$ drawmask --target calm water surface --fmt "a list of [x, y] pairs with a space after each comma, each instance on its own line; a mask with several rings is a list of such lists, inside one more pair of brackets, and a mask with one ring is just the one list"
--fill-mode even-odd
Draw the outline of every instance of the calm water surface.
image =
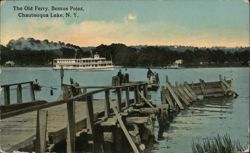
[[[197, 68], [193, 69], [152, 69], [159, 74], [161, 83], [163, 85], [166, 79], [167, 74], [172, 85], [176, 81], [182, 83], [185, 81], [192, 82], [198, 82], [199, 78], [209, 81], [218, 80], [218, 75], [221, 74], [227, 78], [233, 78], [233, 88], [238, 92], [239, 96], [237, 99], [228, 100], [226, 99], [220, 99], [198, 102], [180, 113], [171, 124], [170, 130], [164, 135], [165, 139], [159, 142], [159, 143], [152, 152], [159, 153], [192, 153], [192, 140], [201, 140], [207, 137], [215, 136], [218, 134], [229, 134], [233, 140], [239, 140], [243, 146], [248, 143], [248, 131], [249, 109], [249, 68]], [[42, 100], [53, 101], [57, 99], [61, 92], [60, 89], [60, 75], [59, 71], [54, 71], [50, 68], [3, 68], [0, 79], [0, 83], [3, 84], [34, 80], [36, 77], [41, 85], [43, 86], [42, 91], [36, 93], [36, 98]], [[112, 71], [100, 71], [92, 72], [70, 71], [65, 71], [64, 83], [69, 83], [69, 78], [71, 77], [83, 86], [92, 85], [111, 85], [111, 77], [117, 74], [118, 70]], [[146, 80], [146, 69], [131, 68], [127, 70], [130, 75], [130, 80]], [[160, 90], [156, 92], [151, 92], [153, 102], [160, 103]], [[30, 101], [28, 86], [25, 86], [23, 91], [24, 97], [24, 101]], [[16, 91], [13, 87], [10, 92], [12, 96], [11, 101], [15, 101]], [[50, 86], [57, 88], [54, 92], [53, 96], [50, 95]], [[0, 104], [3, 105], [3, 96], [1, 93], [0, 97], [1, 99]], [[100, 98], [102, 95], [98, 95], [94, 98]], [[156, 124], [156, 135], [158, 130]]]

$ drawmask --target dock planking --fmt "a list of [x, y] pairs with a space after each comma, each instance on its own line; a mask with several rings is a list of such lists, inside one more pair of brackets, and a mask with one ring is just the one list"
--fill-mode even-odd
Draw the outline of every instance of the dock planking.
[[[22, 148], [22, 146], [28, 146], [27, 144], [33, 145], [33, 140], [35, 139], [36, 129], [36, 122], [37, 112], [35, 111], [33, 112], [32, 112], [17, 116], [2, 120], [0, 120], [0, 145], [2, 150], [9, 151], [15, 150], [19, 148]], [[54, 134], [58, 133], [67, 127], [67, 109], [66, 104], [64, 104], [44, 109], [49, 111], [48, 112], [48, 133], [52, 133]], [[82, 121], [86, 119], [86, 103], [84, 102], [75, 102], [75, 117], [76, 123]], [[94, 113], [98, 113], [103, 111], [104, 107], [104, 100], [94, 100], [92, 105], [96, 108]]]

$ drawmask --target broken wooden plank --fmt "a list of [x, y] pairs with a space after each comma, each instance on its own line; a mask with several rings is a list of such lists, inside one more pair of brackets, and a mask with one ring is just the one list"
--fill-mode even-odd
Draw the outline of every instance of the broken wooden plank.
[[167, 101], [170, 106], [170, 107], [173, 111], [175, 108], [174, 102], [173, 101], [170, 95], [170, 92], [166, 89], [164, 87], [165, 93], [165, 97]]
[[187, 102], [190, 103], [192, 101], [190, 99], [182, 89], [180, 86], [177, 86], [176, 88], [182, 97], [184, 97], [184, 100], [185, 98]]
[[187, 82], [184, 82], [184, 85], [187, 89], [193, 96], [196, 100], [198, 99], [197, 95], [195, 93], [192, 89], [188, 84]]
[[141, 124], [148, 123], [149, 118], [147, 115], [146, 117], [144, 116], [142, 117], [126, 117], [126, 123], [131, 124]]
[[166, 87], [168, 91], [169, 90], [170, 93], [173, 98], [179, 107], [179, 108], [183, 110], [184, 108], [182, 104], [177, 96], [173, 90], [169, 83], [166, 83]]
[[181, 95], [185, 97], [185, 98], [190, 104], [192, 101], [192, 99], [187, 95], [185, 91], [184, 91], [182, 86], [178, 86], [177, 88], [181, 94]]
[[187, 94], [192, 101], [192, 102], [195, 101], [196, 101], [196, 99], [184, 85], [182, 87], [184, 92]]
[[152, 103], [148, 100], [139, 92], [140, 97], [144, 100], [145, 103], [146, 101], [146, 105], [147, 104], [152, 108], [156, 108], [151, 104]]
[[226, 81], [222, 79], [221, 82], [225, 85], [228, 90], [232, 89], [231, 88], [231, 87]]
[[172, 88], [176, 95], [188, 106], [190, 105], [188, 101], [179, 91], [177, 87], [174, 87]]
[[121, 118], [121, 116], [118, 112], [113, 103], [112, 101], [111, 103], [111, 107], [113, 110], [120, 126], [121, 126], [121, 128], [125, 135], [128, 141], [134, 152], [135, 153], [140, 153], [137, 147], [133, 141], [128, 131], [123, 122]]

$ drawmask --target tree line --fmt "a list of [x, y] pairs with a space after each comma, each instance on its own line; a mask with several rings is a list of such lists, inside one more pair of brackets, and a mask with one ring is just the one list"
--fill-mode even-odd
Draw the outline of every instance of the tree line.
[[201, 64], [208, 66], [247, 66], [250, 59], [250, 48], [244, 48], [239, 51], [235, 51], [225, 50], [218, 48], [199, 48], [187, 49], [184, 51], [176, 51], [172, 50], [167, 47], [153, 46], [145, 46], [140, 48], [127, 46], [123, 44], [113, 44], [109, 45], [100, 45], [94, 48], [90, 51], [83, 48], [78, 47], [77, 49], [73, 48], [67, 48], [63, 47], [59, 49], [53, 50], [49, 50], [33, 51], [29, 49], [25, 50], [14, 50], [4, 46], [0, 46], [1, 52], [1, 59], [0, 64], [3, 65], [7, 61], [14, 61], [16, 65], [23, 66], [51, 66], [53, 59], [58, 58], [74, 58], [89, 57], [96, 53], [98, 53], [101, 57], [105, 57], [109, 60], [112, 60], [115, 65], [119, 65], [128, 67], [145, 66], [166, 66], [172, 64], [175, 60], [182, 59], [183, 61], [183, 66], [191, 67], [192, 66], [201, 66]]

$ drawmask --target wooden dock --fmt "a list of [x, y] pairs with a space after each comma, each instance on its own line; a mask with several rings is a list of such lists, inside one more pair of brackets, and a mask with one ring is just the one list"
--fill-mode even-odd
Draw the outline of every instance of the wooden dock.
[[[1, 140], [5, 140], [1, 142], [1, 146], [2, 150], [9, 151], [17, 150], [27, 145], [33, 145], [34, 139], [35, 141], [36, 131], [37, 112], [32, 112], [17, 116], [6, 119], [0, 121], [0, 130], [1, 128], [0, 134]], [[44, 109], [48, 111], [48, 119], [47, 123], [49, 136], [51, 136], [50, 141], [53, 141], [54, 143], [62, 141], [66, 137], [62, 138], [59, 138], [59, 134], [61, 130], [65, 129], [67, 124], [67, 108], [65, 103], [61, 105], [55, 106]], [[86, 102], [75, 102], [75, 115], [76, 123], [84, 122], [86, 119], [86, 112], [81, 110], [86, 110]], [[93, 105], [96, 113], [102, 112], [104, 108], [104, 100], [94, 100]], [[80, 127], [79, 123], [78, 130]], [[82, 127], [84, 127], [83, 123]]]
[[[161, 105], [154, 105], [148, 98], [148, 92], [147, 83], [143, 82], [121, 86], [101, 87], [95, 86], [83, 87], [72, 85], [64, 85], [62, 99], [53, 102], [37, 101], [33, 90], [34, 89], [30, 88], [30, 94], [32, 98], [32, 102], [22, 103], [22, 85], [28, 83], [31, 87], [33, 82], [27, 82], [5, 85], [0, 86], [4, 89], [4, 105], [0, 107], [0, 141], [0, 149], [7, 152], [11, 152], [15, 150], [34, 151], [43, 153], [47, 151], [50, 152], [56, 152], [57, 146], [65, 142], [66, 149], [62, 152], [72, 153], [77, 151], [76, 144], [80, 142], [80, 151], [89, 152], [106, 152], [110, 153], [133, 152], [138, 153], [144, 151], [147, 144], [154, 141], [155, 137], [153, 129], [155, 117], [157, 118], [159, 126], [158, 139], [162, 138], [164, 133], [176, 114], [182, 110], [189, 107], [198, 100], [200, 96], [207, 98], [223, 96], [224, 97], [237, 97], [237, 93], [232, 90], [231, 80], [222, 79], [220, 75], [219, 81], [209, 82], [200, 79], [198, 83], [187, 83], [187, 82], [171, 84], [167, 79], [165, 85], [161, 87]], [[10, 104], [10, 94], [9, 92], [10, 86], [17, 86], [17, 100], [16, 104]], [[94, 95], [100, 93], [104, 93], [103, 99], [94, 99]], [[93, 91], [87, 92], [87, 88], [101, 88]], [[110, 93], [115, 93], [117, 98], [111, 99]]]

